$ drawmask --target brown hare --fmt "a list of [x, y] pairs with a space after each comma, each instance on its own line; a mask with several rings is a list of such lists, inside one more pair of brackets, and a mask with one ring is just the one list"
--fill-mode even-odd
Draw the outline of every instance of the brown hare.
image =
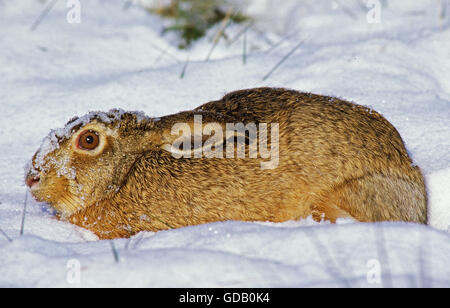
[[69, 121], [65, 128], [51, 132], [33, 158], [26, 172], [26, 182], [35, 198], [52, 206], [60, 218], [92, 231], [101, 239], [129, 237], [141, 231], [155, 231], [226, 220], [282, 222], [312, 216], [316, 221], [327, 220], [334, 222], [340, 218], [351, 218], [360, 222], [397, 221], [427, 223], [427, 201], [424, 180], [419, 168], [413, 164], [396, 129], [378, 113], [364, 107], [335, 98], [283, 89], [259, 88], [232, 92], [219, 101], [210, 102], [193, 110], [156, 119], [141, 114], [115, 110], [105, 113], [99, 112]]

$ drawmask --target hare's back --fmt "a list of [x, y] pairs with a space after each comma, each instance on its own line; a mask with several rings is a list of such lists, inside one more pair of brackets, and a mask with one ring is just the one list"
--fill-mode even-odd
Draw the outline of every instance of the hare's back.
[[221, 114], [245, 124], [252, 122], [256, 123], [279, 124], [280, 130], [280, 160], [298, 161], [303, 160], [317, 166], [332, 166], [337, 169], [344, 169], [350, 166], [373, 169], [396, 168], [400, 165], [410, 169], [411, 162], [401, 137], [395, 127], [381, 115], [372, 109], [337, 98], [277, 88], [256, 88], [229, 93], [220, 100], [207, 103], [194, 111], [206, 111]]

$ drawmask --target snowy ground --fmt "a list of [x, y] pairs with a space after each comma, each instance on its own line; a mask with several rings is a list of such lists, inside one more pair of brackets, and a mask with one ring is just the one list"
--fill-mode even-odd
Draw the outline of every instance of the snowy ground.
[[[380, 23], [368, 23], [366, 1], [335, 1], [253, 0], [246, 9], [259, 20], [247, 35], [249, 53], [246, 66], [242, 62], [243, 36], [231, 44], [222, 41], [214, 50], [209, 62], [204, 61], [211, 49], [209, 37], [199, 42], [189, 51], [179, 51], [160, 35], [161, 22], [136, 5], [126, 6], [124, 1], [98, 0], [82, 1], [81, 24], [69, 24], [66, 19], [68, 1], [60, 0], [33, 32], [29, 29], [45, 6], [45, 2], [34, 0], [20, 1], [0, 0], [0, 111], [0, 227], [12, 241], [0, 234], [0, 286], [179, 286], [192, 287], [403, 286], [450, 286], [450, 209], [450, 3], [446, 1], [380, 1]], [[398, 223], [318, 225], [308, 220], [281, 224], [227, 222], [156, 233], [142, 233], [131, 239], [113, 241], [120, 258], [118, 263], [114, 259], [110, 242], [99, 241], [87, 231], [55, 220], [45, 206], [28, 198], [24, 234], [19, 237], [26, 194], [23, 168], [50, 129], [63, 126], [68, 119], [95, 110], [118, 108], [143, 111], [154, 117], [193, 108], [233, 90], [265, 85], [285, 87], [342, 97], [376, 109], [397, 127], [414, 159], [426, 174], [430, 203], [431, 227]], [[267, 79], [262, 78], [301, 41], [301, 47]], [[243, 25], [228, 28], [230, 38], [240, 32]], [[180, 76], [189, 57], [190, 61], [182, 80]]]

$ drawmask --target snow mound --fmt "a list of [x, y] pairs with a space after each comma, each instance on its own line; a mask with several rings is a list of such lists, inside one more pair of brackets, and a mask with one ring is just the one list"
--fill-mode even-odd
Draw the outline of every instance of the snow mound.
[[350, 224], [331, 226], [290, 227], [264, 225], [253, 223], [227, 222], [156, 233], [141, 233], [130, 240], [114, 240], [114, 247], [118, 255], [118, 263], [114, 257], [111, 244], [106, 241], [82, 243], [69, 243], [45, 240], [31, 235], [15, 239], [11, 244], [0, 240], [0, 286], [19, 287], [68, 287], [72, 286], [93, 287], [103, 286], [114, 287], [323, 287], [442, 287], [450, 285], [450, 246], [449, 235], [423, 226], [403, 224]]

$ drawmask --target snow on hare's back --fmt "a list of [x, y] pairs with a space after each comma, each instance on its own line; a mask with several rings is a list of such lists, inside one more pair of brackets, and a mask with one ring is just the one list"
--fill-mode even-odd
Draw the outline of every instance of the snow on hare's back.
[[334, 98], [282, 89], [260, 88], [233, 92], [218, 101], [210, 102], [196, 109], [157, 119], [147, 117], [142, 114], [113, 110], [107, 113], [97, 112], [69, 121], [65, 128], [51, 132], [33, 158], [27, 171], [26, 181], [36, 199], [48, 203], [58, 211], [58, 217], [90, 230], [103, 239], [131, 236], [141, 231], [154, 231], [212, 222], [230, 220], [279, 222], [304, 218], [312, 215], [315, 220], [329, 220], [334, 223], [338, 218], [351, 218], [363, 222], [388, 221], [427, 222], [427, 205], [425, 185], [420, 169], [413, 164], [396, 129], [378, 113], [358, 105]]

